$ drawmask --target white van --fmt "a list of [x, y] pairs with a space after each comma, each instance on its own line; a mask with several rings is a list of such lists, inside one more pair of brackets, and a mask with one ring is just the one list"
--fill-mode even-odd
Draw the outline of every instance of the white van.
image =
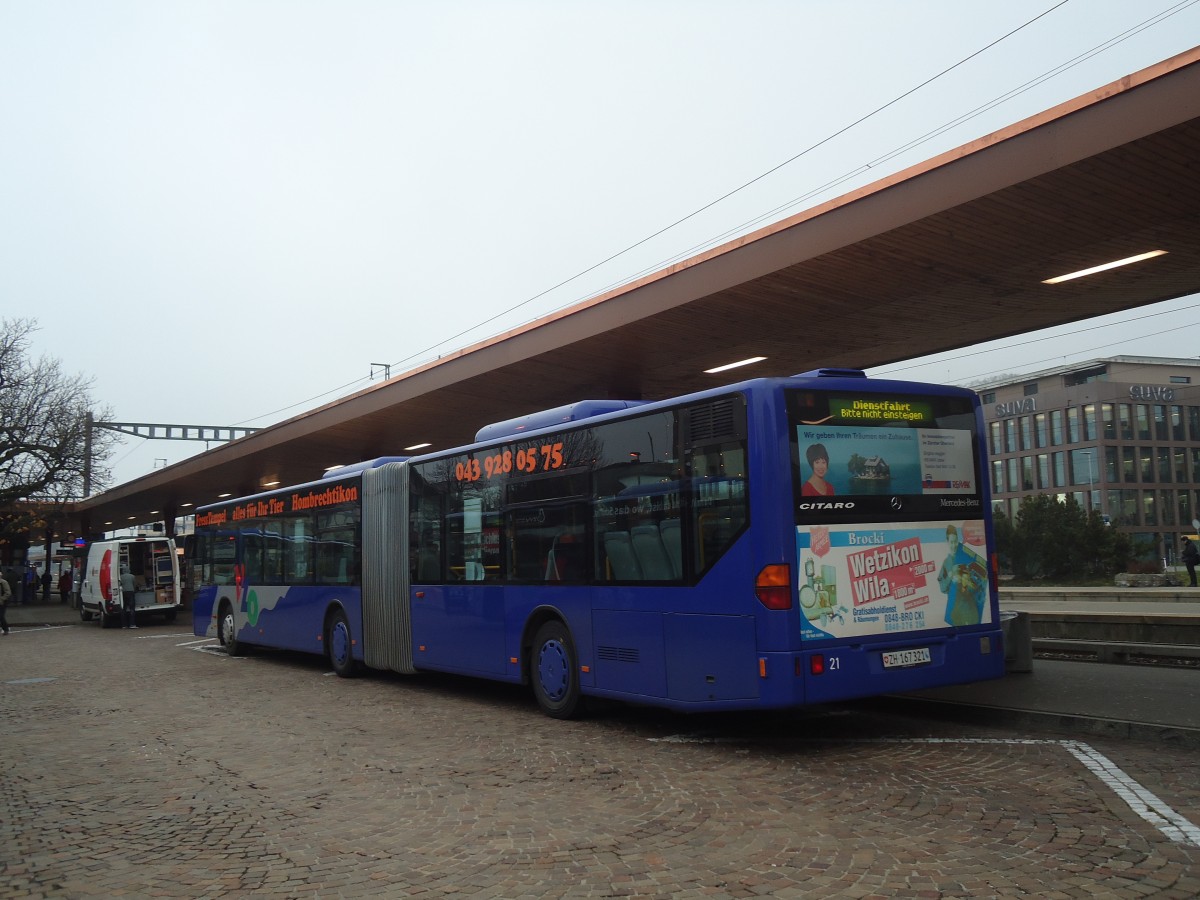
[[178, 559], [174, 540], [166, 537], [135, 537], [92, 542], [89, 546], [80, 586], [80, 616], [86, 622], [98, 617], [102, 627], [121, 626], [123, 613], [123, 599], [121, 583], [121, 571], [127, 568], [134, 576], [136, 586], [135, 605], [137, 618], [152, 613], [162, 614], [168, 623], [175, 620], [181, 601], [181, 590]]

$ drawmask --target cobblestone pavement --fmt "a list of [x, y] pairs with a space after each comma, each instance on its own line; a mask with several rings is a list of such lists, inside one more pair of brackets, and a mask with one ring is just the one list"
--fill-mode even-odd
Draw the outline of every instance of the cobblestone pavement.
[[790, 714], [688, 717], [627, 707], [609, 707], [580, 722], [543, 718], [525, 690], [458, 679], [381, 675], [339, 680], [319, 660], [276, 653], [233, 659], [207, 649], [177, 625], [155, 624], [133, 632], [84, 626], [15, 630], [0, 643], [0, 897], [214, 897], [259, 894], [287, 897], [437, 896], [503, 897], [1196, 897], [1200, 892], [1200, 767], [1194, 749], [1134, 741], [1077, 740], [905, 717], [851, 707]]

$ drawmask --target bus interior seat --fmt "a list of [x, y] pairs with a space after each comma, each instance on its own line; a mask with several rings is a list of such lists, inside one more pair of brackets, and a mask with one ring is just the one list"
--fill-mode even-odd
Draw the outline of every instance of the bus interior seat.
[[638, 561], [634, 553], [629, 533], [622, 531], [611, 531], [604, 534], [604, 542], [605, 550], [611, 569], [613, 579], [624, 581], [642, 581], [642, 575]]
[[656, 524], [636, 525], [631, 531], [631, 539], [634, 551], [643, 574], [644, 579], [654, 581], [667, 581], [673, 579], [672, 567]]
[[662, 541], [672, 568], [674, 578], [682, 578], [682, 567], [681, 524], [678, 518], [665, 519], [659, 523], [659, 529]]
[[466, 561], [464, 568], [464, 580], [475, 582], [485, 580], [485, 569], [482, 563], [475, 561]]
[[423, 545], [418, 553], [418, 567], [417, 578], [421, 581], [434, 581], [438, 579], [440, 574], [440, 550], [435, 547], [429, 547]]
[[586, 555], [584, 545], [577, 540], [575, 532], [566, 532], [556, 536], [548, 553], [545, 575], [545, 581], [561, 581], [574, 582], [582, 579], [586, 571]]

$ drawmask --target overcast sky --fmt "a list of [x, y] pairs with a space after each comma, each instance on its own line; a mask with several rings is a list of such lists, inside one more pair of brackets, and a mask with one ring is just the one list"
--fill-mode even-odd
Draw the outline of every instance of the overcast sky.
[[[0, 0], [0, 313], [39, 319], [35, 347], [94, 379], [94, 398], [123, 422], [266, 426], [366, 386], [373, 362], [404, 369], [525, 322], [899, 170], [1190, 48], [1200, 35], [1198, 0], [1007, 0], [1003, 3], [921, 0], [503, 2], [74, 0]], [[935, 364], [887, 366], [907, 378], [959, 382], [1122, 353], [1196, 357], [1200, 343], [1197, 297], [1057, 330], [1058, 340], [1007, 339], [1004, 353], [944, 353]], [[203, 450], [203, 445], [129, 438], [113, 456], [117, 483]]]

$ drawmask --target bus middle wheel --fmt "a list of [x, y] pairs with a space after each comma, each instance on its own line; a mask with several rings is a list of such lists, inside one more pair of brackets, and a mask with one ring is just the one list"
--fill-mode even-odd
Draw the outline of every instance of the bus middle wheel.
[[531, 663], [531, 679], [535, 696], [542, 711], [553, 718], [568, 719], [581, 712], [581, 698], [578, 663], [573, 641], [569, 631], [561, 621], [553, 620], [542, 625], [536, 633], [533, 644]]

